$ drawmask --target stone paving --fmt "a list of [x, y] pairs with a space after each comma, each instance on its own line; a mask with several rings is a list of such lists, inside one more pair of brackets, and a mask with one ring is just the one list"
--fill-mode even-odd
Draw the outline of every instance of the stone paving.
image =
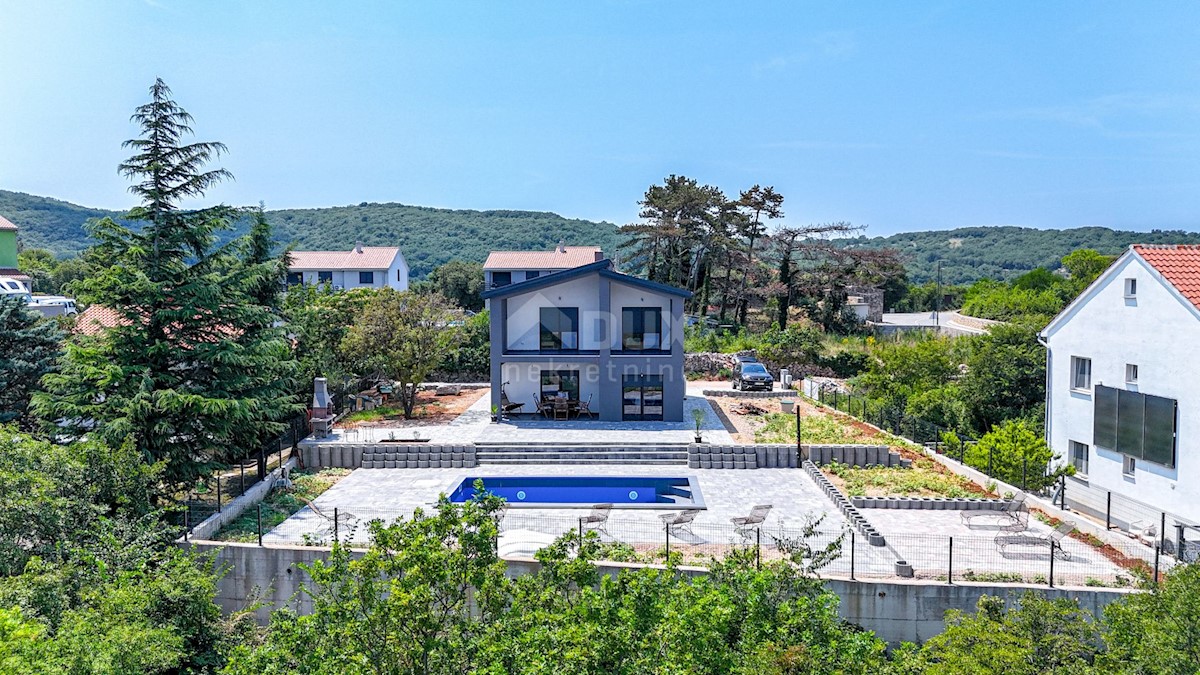
[[435, 444], [459, 445], [478, 442], [515, 444], [548, 442], [607, 444], [672, 444], [693, 442], [695, 427], [692, 410], [699, 409], [706, 415], [701, 425], [703, 441], [723, 445], [733, 444], [734, 440], [714, 411], [709, 401], [697, 392], [690, 391], [684, 402], [684, 422], [603, 422], [592, 419], [557, 421], [534, 418], [514, 418], [497, 424], [491, 421], [490, 398], [486, 395], [448, 424], [397, 429], [371, 428], [349, 431], [337, 428], [332, 437], [324, 439], [310, 439], [306, 442], [339, 442], [368, 443], [387, 438], [393, 434], [397, 437], [410, 437], [415, 433]]

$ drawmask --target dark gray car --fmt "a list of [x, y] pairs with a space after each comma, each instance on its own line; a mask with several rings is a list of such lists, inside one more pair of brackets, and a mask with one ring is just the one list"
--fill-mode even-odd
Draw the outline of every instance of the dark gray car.
[[759, 389], [770, 391], [774, 389], [774, 379], [763, 364], [755, 361], [747, 361], [739, 364], [732, 382], [732, 388], [749, 391]]

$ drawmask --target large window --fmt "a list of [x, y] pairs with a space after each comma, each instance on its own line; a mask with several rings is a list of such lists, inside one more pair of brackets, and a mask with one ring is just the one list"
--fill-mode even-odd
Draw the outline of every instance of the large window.
[[1070, 459], [1078, 474], [1087, 475], [1088, 473], [1089, 446], [1073, 440], [1069, 442], [1070, 448]]
[[317, 284], [332, 284], [333, 275], [332, 271], [318, 271], [317, 276]]
[[663, 350], [661, 308], [631, 308], [625, 307], [622, 311], [622, 342], [621, 346], [623, 350]]
[[1087, 358], [1071, 356], [1072, 372], [1071, 388], [1076, 390], [1087, 391], [1091, 389], [1091, 359]]
[[526, 271], [526, 280], [530, 280], [535, 279], [539, 277], [541, 273], [540, 271]]
[[374, 271], [363, 271], [359, 273], [359, 285], [374, 285]]
[[578, 308], [542, 307], [540, 311], [540, 350], [579, 350]]
[[511, 272], [506, 271], [502, 272], [497, 271], [491, 273], [492, 287], [495, 288], [510, 285], [512, 282]]
[[573, 400], [579, 400], [580, 370], [543, 370], [540, 372], [541, 386], [540, 390], [543, 399], [561, 397]]
[[1174, 468], [1176, 459], [1177, 405], [1176, 400], [1098, 385], [1094, 402], [1093, 445], [1115, 451], [1127, 457], [1139, 459]]
[[287, 286], [294, 286], [299, 285], [303, 283], [303, 274], [300, 272], [289, 272], [287, 275]]

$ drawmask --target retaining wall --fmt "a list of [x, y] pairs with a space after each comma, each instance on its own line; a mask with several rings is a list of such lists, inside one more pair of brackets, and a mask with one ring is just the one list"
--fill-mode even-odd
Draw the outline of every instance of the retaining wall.
[[807, 445], [803, 446], [808, 449], [808, 458], [818, 465], [826, 465], [835, 462], [855, 467], [877, 466], [911, 468], [911, 460], [903, 459], [899, 453], [891, 452], [889, 446], [865, 445]]
[[[1031, 591], [1050, 598], [1070, 598], [1099, 619], [1109, 604], [1134, 591], [1102, 588], [1054, 589], [1017, 584], [935, 583], [913, 580], [858, 581], [840, 578], [825, 578], [823, 583], [840, 598], [839, 613], [846, 620], [871, 631], [894, 646], [902, 641], [921, 642], [943, 631], [946, 610], [974, 613], [980, 595], [997, 595], [1014, 599], [1024, 592]], [[217, 584], [216, 602], [226, 613], [247, 610], [256, 599], [262, 603], [255, 613], [257, 619], [265, 624], [272, 609], [288, 606], [303, 614], [312, 611], [311, 601], [301, 590], [302, 585], [311, 584], [311, 579], [299, 566], [328, 557], [329, 549], [303, 546], [258, 547], [252, 544], [194, 541], [187, 545], [214, 555], [217, 564], [228, 571]], [[516, 576], [536, 572], [541, 566], [535, 559], [506, 559], [509, 576]], [[606, 562], [597, 565], [601, 573], [610, 576], [643, 566], [637, 564]], [[693, 577], [708, 573], [704, 568], [679, 567], [677, 573]]]
[[706, 397], [760, 398], [782, 398], [793, 397], [797, 394], [794, 390], [786, 389], [781, 389], [766, 391], [758, 391], [728, 390], [723, 389], [719, 390], [702, 390], [702, 394]]
[[477, 465], [475, 445], [436, 445], [425, 443], [317, 443], [300, 445], [301, 457], [306, 468], [330, 467], [351, 468], [445, 468], [473, 467]]
[[1001, 510], [1007, 507], [1009, 500], [988, 498], [947, 498], [907, 497], [862, 497], [856, 496], [850, 498], [852, 504], [858, 508], [903, 509], [926, 510]]
[[813, 462], [805, 460], [803, 468], [847, 519], [866, 539], [870, 546], [886, 546], [886, 540], [878, 529], [872, 524], [867, 519], [849, 499], [835, 486]]

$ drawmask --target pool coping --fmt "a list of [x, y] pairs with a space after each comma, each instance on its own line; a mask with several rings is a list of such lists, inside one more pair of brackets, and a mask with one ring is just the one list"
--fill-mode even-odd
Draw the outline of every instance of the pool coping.
[[[626, 475], [571, 476], [582, 478], [656, 479], [671, 478], [686, 479], [692, 495], [692, 503], [687, 505], [675, 503], [612, 503], [613, 510], [653, 510], [670, 511], [707, 510], [697, 475], [692, 474], [676, 476]], [[507, 507], [511, 509], [587, 510], [594, 508], [597, 503], [519, 502], [505, 501]], [[461, 478], [451, 483], [443, 493], [451, 496], [465, 480], [488, 479], [487, 475], [473, 475]], [[560, 478], [564, 476], [546, 475], [529, 475], [525, 476], [491, 476], [495, 478]]]

